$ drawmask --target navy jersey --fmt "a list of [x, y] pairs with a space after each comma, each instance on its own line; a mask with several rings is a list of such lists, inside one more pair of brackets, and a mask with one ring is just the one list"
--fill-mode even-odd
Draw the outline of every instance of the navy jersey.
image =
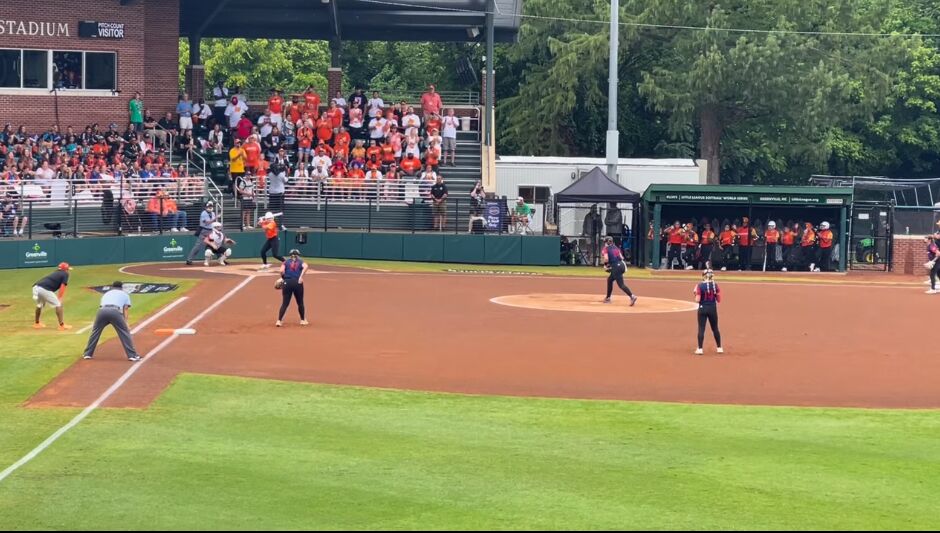
[[699, 302], [701, 306], [716, 306], [721, 301], [720, 289], [714, 281], [700, 282], [696, 287], [695, 294], [700, 297]]
[[623, 262], [623, 258], [622, 253], [619, 248], [614, 245], [607, 245], [606, 248], [608, 262], [611, 267], [618, 266]]
[[300, 259], [289, 258], [284, 264], [284, 272], [282, 277], [286, 281], [299, 280], [304, 267], [304, 262]]

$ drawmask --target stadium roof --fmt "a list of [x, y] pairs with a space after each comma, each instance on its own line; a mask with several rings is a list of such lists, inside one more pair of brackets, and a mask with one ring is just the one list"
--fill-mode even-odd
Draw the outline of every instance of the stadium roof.
[[[317, 40], [375, 41], [470, 42], [485, 42], [485, 14], [488, 0], [194, 0], [181, 0], [180, 36], [264, 38]], [[516, 42], [519, 29], [522, 0], [494, 0], [496, 6], [494, 18], [494, 38], [496, 42]]]

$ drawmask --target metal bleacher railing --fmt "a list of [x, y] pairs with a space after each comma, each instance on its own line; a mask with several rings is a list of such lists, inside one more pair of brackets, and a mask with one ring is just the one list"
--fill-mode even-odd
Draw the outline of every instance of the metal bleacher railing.
[[5, 185], [0, 193], [6, 214], [3, 218], [0, 234], [8, 237], [17, 224], [23, 229], [22, 237], [31, 239], [40, 236], [67, 237], [160, 233], [185, 230], [188, 224], [196, 222], [206, 196], [206, 180], [202, 177], [182, 176], [178, 177], [162, 176], [146, 177], [119, 174], [101, 174], [96, 180], [67, 178], [61, 176], [40, 180], [25, 180]]
[[[378, 91], [380, 96], [387, 104], [392, 105], [403, 100], [412, 105], [420, 105], [421, 97], [425, 89], [407, 89], [380, 87], [370, 87], [362, 90], [368, 99], [372, 97], [372, 91]], [[476, 106], [480, 104], [480, 93], [476, 91], [438, 91], [445, 106]], [[271, 92], [270, 88], [241, 88], [239, 93], [245, 97], [250, 104], [259, 104], [268, 100]], [[281, 88], [285, 99], [289, 100], [291, 95], [302, 95], [306, 87], [298, 87], [296, 88]], [[334, 95], [328, 95], [325, 88], [314, 88], [317, 94], [321, 96], [322, 105], [328, 105]], [[205, 97], [206, 101], [211, 103], [215, 99], [212, 93], [214, 87], [208, 87]], [[344, 93], [343, 96], [348, 98], [349, 94]], [[230, 95], [234, 93], [230, 89]]]

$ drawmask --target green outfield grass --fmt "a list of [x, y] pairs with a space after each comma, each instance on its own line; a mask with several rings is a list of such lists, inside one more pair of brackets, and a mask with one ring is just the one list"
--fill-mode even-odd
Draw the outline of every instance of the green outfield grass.
[[[484, 397], [339, 387], [185, 374], [147, 410], [99, 410], [0, 485], [0, 529], [410, 529], [617, 529], [747, 529], [939, 529], [940, 411], [769, 408]], [[19, 458], [76, 414], [76, 409], [24, 409], [20, 404], [77, 358], [86, 336], [28, 329], [32, 310], [28, 288], [43, 271], [5, 271], [0, 278], [0, 303], [13, 304], [0, 315], [0, 471]], [[80, 316], [92, 317], [98, 296], [78, 288], [108, 282], [118, 275], [112, 267], [77, 268], [66, 302], [68, 320], [80, 327]], [[179, 294], [135, 297], [138, 317]]]

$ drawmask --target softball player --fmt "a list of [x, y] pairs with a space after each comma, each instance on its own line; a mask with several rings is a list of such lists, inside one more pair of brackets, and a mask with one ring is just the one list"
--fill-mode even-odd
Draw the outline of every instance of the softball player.
[[279, 255], [279, 250], [278, 225], [272, 212], [268, 211], [259, 221], [259, 226], [264, 230], [266, 237], [266, 241], [261, 250], [261, 256], [263, 264], [261, 270], [267, 270], [270, 266], [267, 261], [268, 255], [268, 251], [271, 251], [272, 256], [284, 264], [285, 258]]
[[933, 235], [929, 235], [924, 238], [927, 249], [927, 262], [925, 266], [929, 271], [930, 281], [930, 289], [925, 293], [930, 294], [939, 294], [940, 290], [937, 290], [937, 279], [940, 272], [940, 247], [938, 247]]
[[58, 321], [60, 331], [69, 329], [73, 327], [64, 323], [64, 311], [62, 302], [69, 280], [69, 273], [72, 269], [68, 263], [63, 262], [58, 265], [57, 271], [36, 282], [32, 288], [32, 297], [36, 304], [34, 328], [39, 329], [46, 327], [40, 321], [42, 311], [46, 304], [54, 306]]
[[297, 249], [293, 249], [289, 253], [290, 257], [281, 266], [281, 278], [276, 285], [282, 292], [282, 303], [276, 323], [276, 327], [283, 327], [283, 318], [290, 304], [292, 297], [296, 300], [299, 313], [301, 319], [300, 323], [303, 327], [309, 324], [305, 317], [304, 292], [303, 278], [308, 269], [308, 265], [300, 258], [300, 253]]
[[607, 288], [606, 297], [603, 303], [610, 303], [614, 283], [616, 282], [622, 291], [627, 294], [630, 299], [630, 306], [634, 306], [637, 300], [637, 298], [625, 284], [623, 277], [626, 271], [626, 265], [621, 250], [615, 245], [612, 237], [609, 236], [605, 238], [605, 245], [602, 251], [602, 260], [605, 268], [609, 273], [607, 281]]
[[208, 267], [213, 256], [217, 256], [220, 266], [227, 266], [226, 258], [230, 257], [232, 253], [231, 246], [235, 244], [234, 240], [226, 238], [222, 230], [222, 222], [212, 222], [212, 232], [203, 240], [206, 246], [204, 266]]
[[720, 289], [714, 279], [714, 272], [709, 269], [703, 272], [703, 281], [696, 286], [693, 292], [695, 300], [698, 304], [698, 346], [694, 353], [702, 356], [706, 322], [710, 324], [717, 347], [717, 353], [723, 354], [720, 332], [718, 326], [718, 318], [717, 307], [721, 300]]

